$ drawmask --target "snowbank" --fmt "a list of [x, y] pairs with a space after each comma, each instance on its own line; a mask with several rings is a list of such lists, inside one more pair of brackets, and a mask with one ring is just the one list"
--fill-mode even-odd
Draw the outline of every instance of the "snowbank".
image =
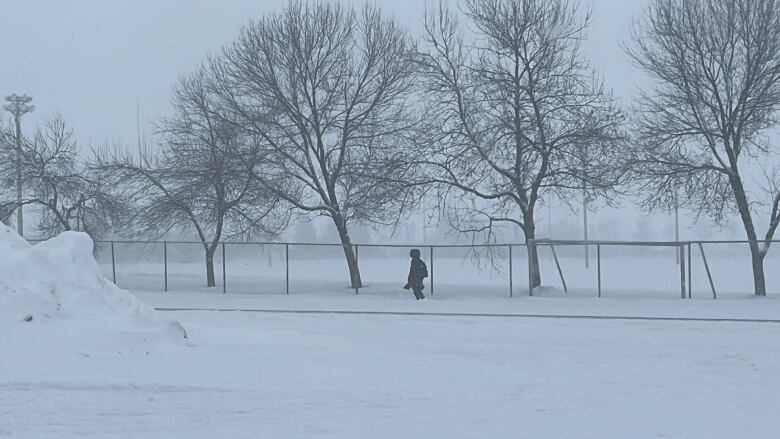
[[4, 225], [0, 224], [0, 323], [27, 322], [31, 324], [52, 320], [78, 321], [81, 327], [85, 323], [92, 322], [95, 331], [104, 333], [114, 331], [129, 333], [139, 329], [146, 334], [157, 333], [163, 336], [178, 339], [186, 338], [186, 333], [180, 323], [162, 318], [151, 308], [126, 291], [120, 289], [103, 276], [93, 256], [93, 242], [85, 233], [67, 232], [57, 237], [33, 246]]

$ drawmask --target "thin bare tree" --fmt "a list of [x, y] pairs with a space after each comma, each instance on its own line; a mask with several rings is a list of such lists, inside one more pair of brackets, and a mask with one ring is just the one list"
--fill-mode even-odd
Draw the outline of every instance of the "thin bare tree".
[[[521, 229], [528, 244], [537, 239], [535, 212], [546, 196], [554, 194], [561, 200], [569, 200], [586, 188], [590, 196], [610, 198], [623, 173], [617, 164], [624, 136], [620, 128], [623, 118], [615, 101], [588, 65], [580, 51], [589, 18], [566, 0], [464, 0], [461, 15], [442, 4], [425, 18], [425, 46], [422, 56], [424, 96], [428, 121], [417, 138], [425, 146], [427, 159], [421, 162], [427, 176], [417, 183], [437, 185], [452, 223], [458, 231], [483, 236], [490, 243], [496, 224], [515, 225]], [[531, 287], [541, 285], [536, 245], [528, 245]]]
[[[21, 173], [26, 194], [20, 201], [15, 198], [0, 201], [0, 214], [6, 219], [22, 206], [31, 206], [38, 209], [39, 222], [36, 227], [38, 234], [47, 238], [64, 231], [76, 230], [86, 232], [94, 239], [111, 230], [119, 221], [124, 212], [125, 205], [108, 190], [100, 176], [90, 171], [88, 166], [80, 155], [80, 150], [72, 129], [67, 124], [61, 115], [57, 114], [43, 124], [31, 139], [24, 139], [22, 146]], [[16, 146], [5, 144], [0, 161], [0, 179], [10, 186], [17, 178], [16, 161], [10, 159], [16, 156]]]
[[347, 263], [352, 287], [362, 287], [362, 281], [349, 230], [350, 223], [386, 224], [396, 221], [400, 213], [408, 210], [409, 191], [385, 178], [389, 172], [403, 173], [398, 159], [399, 145], [414, 122], [410, 115], [414, 107], [411, 103], [416, 67], [414, 61], [415, 47], [404, 29], [372, 5], [358, 10], [338, 3], [292, 1], [282, 12], [269, 15], [246, 26], [231, 47], [211, 63], [222, 72], [220, 93], [231, 109], [237, 124], [270, 146], [273, 165], [288, 183], [281, 187], [259, 174], [258, 179], [270, 190], [303, 213], [330, 217], [339, 235]]
[[258, 185], [255, 173], [264, 163], [265, 153], [261, 144], [225, 120], [224, 110], [209, 91], [208, 83], [210, 75], [206, 67], [182, 78], [173, 93], [174, 115], [159, 123], [158, 135], [162, 138], [158, 153], [148, 148], [136, 153], [125, 152], [118, 148], [100, 153], [97, 168], [109, 175], [116, 186], [133, 205], [130, 226], [138, 234], [156, 233], [162, 235], [174, 229], [194, 230], [205, 251], [207, 287], [215, 287], [214, 257], [220, 242], [227, 236], [244, 238], [260, 235], [266, 238], [274, 235], [287, 224], [288, 214], [279, 208], [279, 199]]
[[751, 254], [755, 295], [766, 295], [766, 285], [763, 262], [780, 220], [780, 194], [773, 179], [769, 179], [768, 192], [763, 204], [770, 207], [765, 223], [769, 225], [763, 238], [759, 238], [754, 217], [762, 196], [760, 188], [750, 188], [750, 174], [757, 175], [763, 165], [752, 159], [769, 157], [773, 149], [767, 136], [780, 121], [780, 0], [655, 0], [635, 25], [632, 44], [626, 49], [634, 61], [650, 78], [652, 85], [641, 92], [634, 115], [637, 137], [632, 153], [633, 169], [646, 195], [645, 207], [668, 206], [678, 202], [681, 207], [689, 207], [722, 223], [734, 207], [738, 211], [748, 239]]

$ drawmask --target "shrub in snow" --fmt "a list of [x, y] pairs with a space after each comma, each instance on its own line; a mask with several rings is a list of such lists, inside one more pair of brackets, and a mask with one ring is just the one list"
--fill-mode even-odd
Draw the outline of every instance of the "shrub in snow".
[[87, 234], [75, 232], [65, 232], [57, 237], [33, 246], [4, 225], [0, 224], [0, 321], [34, 322], [41, 320], [58, 318], [100, 321], [99, 331], [111, 330], [106, 325], [143, 327], [149, 329], [159, 329], [180, 338], [186, 338], [186, 332], [178, 322], [163, 319], [151, 308], [126, 291], [122, 290], [105, 278], [93, 256], [93, 242]]

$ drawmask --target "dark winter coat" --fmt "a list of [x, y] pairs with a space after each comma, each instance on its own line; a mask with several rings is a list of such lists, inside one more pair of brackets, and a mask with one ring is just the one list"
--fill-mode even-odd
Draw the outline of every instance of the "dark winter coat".
[[422, 260], [418, 258], [413, 258], [411, 262], [409, 275], [408, 276], [408, 281], [409, 285], [416, 286], [421, 286], [424, 279], [428, 277], [428, 272], [426, 264]]

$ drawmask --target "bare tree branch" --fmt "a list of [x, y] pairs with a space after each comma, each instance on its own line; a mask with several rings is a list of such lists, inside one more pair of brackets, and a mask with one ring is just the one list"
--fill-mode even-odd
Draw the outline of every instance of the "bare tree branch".
[[780, 4], [777, 0], [655, 0], [634, 28], [632, 45], [626, 49], [635, 62], [653, 81], [653, 86], [641, 92], [634, 116], [637, 138], [631, 153], [632, 170], [646, 196], [644, 207], [653, 208], [679, 202], [713, 218], [719, 223], [726, 218], [725, 211], [735, 208], [739, 212], [751, 249], [756, 295], [766, 295], [763, 260], [777, 226], [777, 192], [772, 192], [773, 201], [768, 230], [763, 245], [759, 244], [749, 192], [741, 173], [744, 166], [743, 155], [760, 156], [770, 152], [761, 142], [764, 131], [777, 127], [780, 103]]
[[212, 61], [220, 79], [217, 91], [230, 112], [228, 120], [268, 146], [272, 178], [256, 172], [258, 181], [267, 189], [296, 209], [305, 213], [319, 213], [331, 218], [340, 237], [350, 272], [351, 285], [356, 288], [363, 285], [349, 234], [349, 223], [387, 224], [396, 222], [412, 201], [411, 190], [384, 176], [392, 170], [403, 177], [406, 173], [397, 155], [405, 135], [414, 125], [412, 94], [416, 76], [415, 47], [405, 30], [373, 6], [366, 5], [360, 10], [338, 4], [292, 1], [282, 12], [269, 15], [245, 27], [233, 45]]
[[95, 168], [109, 177], [114, 185], [134, 204], [129, 222], [132, 229], [144, 234], [153, 233], [165, 234], [176, 228], [193, 228], [206, 252], [207, 286], [215, 286], [213, 260], [218, 244], [226, 235], [248, 237], [257, 234], [267, 237], [274, 235], [286, 225], [289, 218], [288, 212], [280, 208], [280, 199], [259, 184], [255, 174], [265, 166], [267, 155], [265, 146], [226, 120], [225, 109], [213, 93], [210, 83], [214, 76], [205, 66], [193, 74], [182, 78], [173, 93], [174, 115], [161, 121], [158, 132], [162, 139], [158, 156], [151, 150], [140, 151], [137, 155], [123, 152], [118, 148], [98, 152]]
[[[553, 193], [566, 198], [585, 186], [593, 197], [612, 198], [623, 174], [619, 155], [624, 139], [620, 126], [623, 119], [615, 101], [595, 76], [579, 52], [589, 18], [565, 0], [464, 0], [462, 15], [454, 13], [441, 3], [436, 11], [425, 15], [425, 48], [419, 60], [424, 72], [424, 94], [428, 121], [418, 132], [418, 144], [425, 152], [426, 160], [418, 162], [425, 170], [417, 183], [448, 186], [457, 190], [447, 191], [456, 229], [469, 234], [486, 233], [485, 239], [490, 240], [493, 225], [503, 222], [520, 226], [527, 241], [536, 239], [535, 211], [542, 198]], [[537, 287], [541, 283], [535, 247], [529, 246], [533, 263], [532, 284]], [[473, 223], [474, 218], [486, 221], [483, 226]], [[463, 223], [460, 213], [471, 219]], [[468, 20], [468, 27], [460, 24], [461, 20]]]
[[[126, 206], [116, 197], [111, 194], [99, 175], [91, 172], [79, 156], [79, 150], [73, 131], [58, 113], [42, 125], [30, 139], [25, 139], [22, 151], [22, 177], [27, 196], [20, 200], [10, 197], [0, 203], [0, 211], [3, 218], [8, 218], [15, 211], [23, 206], [35, 206], [40, 216], [36, 232], [45, 237], [54, 236], [64, 231], [75, 230], [87, 232], [94, 239], [108, 232], [118, 224]], [[0, 176], [4, 184], [10, 185], [16, 178], [16, 162], [9, 159], [15, 152], [15, 147], [8, 142], [3, 142]]]

